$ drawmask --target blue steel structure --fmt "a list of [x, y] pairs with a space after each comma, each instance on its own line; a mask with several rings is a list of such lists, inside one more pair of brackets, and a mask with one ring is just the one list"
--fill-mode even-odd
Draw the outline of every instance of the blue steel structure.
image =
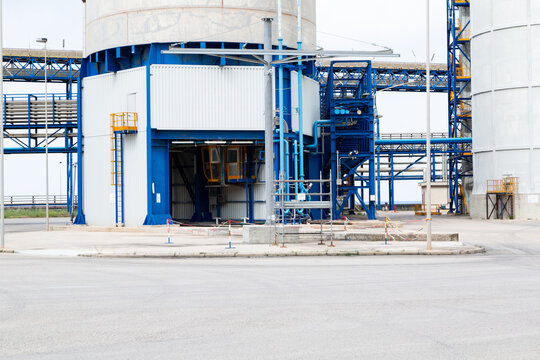
[[[313, 63], [304, 61], [301, 65], [304, 73], [318, 80], [321, 85], [321, 112], [323, 120], [315, 126], [322, 129], [321, 139], [302, 138], [307, 144], [306, 149], [316, 150], [308, 159], [307, 164], [310, 177], [318, 178], [320, 171], [331, 170], [335, 177], [334, 188], [339, 188], [340, 201], [335, 200], [334, 213], [338, 217], [350, 206], [355, 205], [352, 199], [357, 198], [370, 218], [375, 218], [374, 190], [377, 178], [373, 164], [375, 154], [406, 153], [417, 157], [422, 151], [421, 145], [399, 143], [399, 148], [389, 151], [386, 143], [375, 143], [374, 115], [375, 94], [377, 90], [417, 92], [425, 91], [425, 70], [417, 68], [408, 68], [372, 65], [370, 61], [358, 62], [337, 62], [316, 68]], [[51, 148], [51, 152], [66, 153], [72, 165], [72, 155], [76, 150], [81, 160], [83, 151], [81, 130], [81, 101], [72, 93], [72, 85], [77, 82], [80, 90], [80, 78], [142, 66], [149, 68], [154, 64], [180, 64], [225, 65], [254, 65], [247, 61], [198, 55], [173, 55], [161, 54], [171, 44], [152, 44], [146, 45], [125, 47], [101, 51], [81, 60], [78, 56], [67, 58], [52, 56], [47, 62], [48, 75], [51, 82], [66, 82], [66, 98], [77, 98], [79, 119], [77, 125], [69, 124], [69, 129], [64, 126], [62, 130], [72, 132], [78, 127], [77, 140], [63, 147]], [[226, 141], [263, 140], [263, 133], [246, 131], [220, 132], [164, 131], [152, 130], [148, 142], [149, 167], [148, 178], [155, 179], [168, 177], [160, 168], [165, 168], [166, 161], [162, 161], [171, 141], [178, 140], [204, 141], [209, 139]], [[45, 66], [43, 56], [8, 55], [4, 56], [4, 73], [8, 81], [43, 81]], [[470, 155], [467, 139], [456, 142], [450, 139], [444, 147], [451, 159], [452, 188], [457, 189], [460, 177], [457, 170], [460, 161]], [[455, 65], [452, 70], [432, 70], [432, 92], [445, 92], [463, 82], [457, 75]], [[298, 70], [298, 64], [284, 65], [284, 92], [283, 117], [289, 128], [291, 124], [291, 105], [290, 100], [291, 70]], [[156, 205], [150, 191], [147, 224], [163, 223], [170, 215], [170, 206]], [[241, 48], [262, 49], [260, 44], [212, 43], [201, 42], [181, 44], [184, 48]], [[194, 220], [209, 220], [208, 203], [199, 200]], [[285, 134], [290, 148], [285, 153], [298, 155], [292, 145], [300, 140], [297, 134]], [[455, 115], [450, 120], [451, 138], [458, 138], [459, 116]], [[356, 176], [353, 171], [363, 164], [371, 164], [369, 176]], [[31, 153], [44, 151], [38, 147], [13, 149], [11, 153]], [[449, 93], [451, 116], [459, 107], [459, 101]], [[82, 194], [82, 166], [79, 166], [78, 186]], [[400, 173], [387, 180], [408, 180], [407, 176]], [[463, 1], [447, 0], [457, 6], [466, 6]], [[75, 222], [86, 223], [82, 211]], [[68, 179], [73, 179], [72, 167], [68, 166]], [[253, 214], [253, 204], [248, 204], [247, 214]], [[364, 189], [370, 192], [369, 200], [365, 202]], [[163, 193], [170, 192], [162, 183]], [[379, 176], [379, 181], [388, 179]]]
[[[375, 151], [379, 157], [379, 166], [380, 166], [380, 157], [388, 157], [390, 166], [389, 175], [381, 175], [380, 167], [377, 176], [380, 195], [380, 181], [388, 181], [389, 187], [389, 208], [393, 210], [395, 203], [395, 193], [394, 189], [395, 181], [409, 180], [418, 181], [424, 181], [424, 174], [406, 174], [416, 165], [422, 162], [426, 157], [426, 138], [396, 139], [379, 139], [375, 141], [376, 147]], [[432, 133], [431, 145], [432, 159], [432, 181], [447, 180], [443, 174], [447, 169], [443, 168], [444, 162], [441, 167], [436, 167], [437, 163], [436, 159], [440, 158], [444, 155], [449, 158], [453, 156], [462, 156], [472, 151], [472, 138], [459, 138], [437, 137]], [[411, 159], [405, 168], [398, 170], [394, 170], [394, 162], [396, 157], [405, 157]], [[381, 203], [379, 198], [378, 204], [380, 208]]]
[[[471, 27], [470, 20], [462, 25], [459, 16], [460, 9], [470, 8], [470, 0], [447, 0], [447, 24], [448, 66], [449, 128], [449, 138], [460, 138], [464, 136], [469, 136], [472, 132], [472, 99], [470, 93], [471, 76], [470, 69], [471, 60], [470, 55], [470, 33]], [[460, 213], [462, 207], [460, 203], [460, 188], [465, 178], [472, 177], [472, 152], [461, 152], [458, 144], [450, 145], [451, 153], [449, 161], [450, 212]]]
[[[45, 82], [45, 72], [49, 83], [64, 83], [66, 87], [66, 94], [49, 94], [48, 100], [50, 104], [49, 123], [49, 153], [66, 154], [68, 209], [71, 212], [75, 204], [71, 202], [73, 198], [74, 173], [73, 158], [77, 150], [77, 114], [74, 114], [73, 119], [66, 121], [65, 117], [60, 121], [55, 110], [59, 107], [58, 103], [64, 100], [74, 100], [79, 101], [77, 93], [73, 91], [73, 86], [78, 84], [82, 59], [82, 53], [75, 51], [52, 50], [47, 52], [47, 61], [45, 61], [45, 50], [14, 49], [4, 49], [2, 67], [4, 81], [19, 82]], [[41, 154], [45, 152], [44, 121], [36, 117], [33, 104], [45, 100], [45, 96], [41, 94], [26, 94], [22, 95], [4, 95], [4, 138], [11, 140], [13, 145], [9, 145], [5, 150], [5, 154]], [[27, 122], [11, 121], [7, 111], [8, 105], [18, 101], [28, 103]]]
[[47, 52], [47, 63], [45, 63], [45, 50], [11, 49], [4, 49], [3, 58], [3, 67], [4, 81], [23, 82], [44, 82], [45, 78], [45, 68], [47, 71], [48, 82], [53, 83], [64, 83], [66, 86], [66, 94], [69, 99], [73, 93], [73, 87], [78, 81], [82, 59], [82, 53], [75, 51], [53, 50]]
[[[324, 124], [323, 131], [323, 143], [330, 152], [322, 151], [323, 169], [330, 168], [332, 179], [332, 193], [338, 195], [333, 199], [333, 214], [336, 219], [340, 218], [346, 208], [352, 207], [353, 211], [356, 197], [370, 220], [376, 218], [375, 199], [375, 182], [374, 123], [374, 107], [373, 74], [370, 61], [360, 61], [353, 63], [348, 62], [348, 67], [339, 67], [340, 62], [332, 62], [325, 73], [326, 84], [321, 87], [321, 117], [328, 120]], [[360, 185], [354, 180], [358, 167], [367, 162], [370, 170], [368, 176], [363, 178]], [[368, 189], [369, 195], [367, 201], [361, 194], [362, 189]]]

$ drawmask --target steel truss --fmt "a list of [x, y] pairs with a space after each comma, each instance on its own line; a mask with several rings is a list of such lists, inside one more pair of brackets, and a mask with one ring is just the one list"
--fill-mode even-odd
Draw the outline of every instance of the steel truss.
[[[391, 62], [382, 64], [372, 63], [372, 82], [374, 90], [398, 91], [417, 92], [425, 92], [426, 88], [426, 69], [421, 69], [414, 66], [397, 66], [401, 64], [396, 62], [394, 67]], [[432, 92], [446, 93], [448, 90], [448, 70], [439, 66], [431, 72], [431, 80]], [[351, 70], [357, 69], [363, 71], [356, 63], [347, 62], [342, 64], [337, 64], [335, 67], [342, 69], [344, 76], [350, 77]], [[322, 66], [317, 68], [317, 77], [322, 87], [327, 85], [327, 78], [329, 71], [329, 66]], [[357, 74], [356, 77], [360, 76], [362, 74]]]
[[[449, 138], [472, 137], [472, 127], [471, 78], [470, 33], [471, 28], [469, 12], [470, 6], [470, 0], [447, 0], [447, 38], [448, 52], [447, 59], [448, 63], [449, 101]], [[453, 152], [449, 159], [450, 212], [462, 213], [459, 190], [463, 185], [464, 179], [472, 177], [472, 152], [460, 152], [458, 146], [454, 144], [450, 148]]]
[[[323, 119], [329, 119], [328, 127], [322, 131], [330, 153], [323, 154], [323, 161], [326, 169], [330, 168], [332, 176], [336, 180], [331, 183], [332, 193], [336, 195], [333, 201], [333, 210], [334, 218], [340, 218], [346, 208], [354, 208], [356, 197], [370, 220], [376, 218], [375, 199], [374, 140], [374, 111], [373, 74], [370, 61], [359, 61], [354, 63], [356, 67], [349, 62], [347, 67], [340, 67], [341, 62], [336, 61], [331, 63], [326, 73], [326, 86], [321, 86], [321, 114]], [[363, 176], [360, 182], [355, 181], [357, 170], [363, 164], [368, 164], [370, 170], [368, 176]], [[369, 198], [364, 198], [361, 193], [363, 188], [369, 190]]]

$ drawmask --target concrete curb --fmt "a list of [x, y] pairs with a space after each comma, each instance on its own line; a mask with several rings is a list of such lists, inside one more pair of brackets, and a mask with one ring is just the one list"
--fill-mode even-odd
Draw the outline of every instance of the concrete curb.
[[78, 257], [101, 258], [133, 258], [164, 259], [192, 259], [215, 258], [253, 258], [276, 257], [311, 257], [332, 256], [336, 257], [343, 256], [407, 256], [405, 255], [414, 256], [437, 256], [482, 254], [486, 252], [485, 248], [477, 246], [472, 248], [448, 250], [434, 250], [430, 251], [424, 250], [410, 250], [382, 251], [376, 250], [360, 251], [294, 251], [279, 253], [241, 253], [237, 252], [225, 253], [208, 253], [202, 252], [198, 254], [184, 254], [154, 255], [148, 254], [144, 255], [130, 254], [79, 254]]

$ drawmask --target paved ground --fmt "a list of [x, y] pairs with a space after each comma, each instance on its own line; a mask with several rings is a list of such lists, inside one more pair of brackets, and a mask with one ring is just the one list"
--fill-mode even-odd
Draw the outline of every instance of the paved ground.
[[[421, 238], [417, 230], [423, 226], [424, 222], [415, 218], [406, 218], [395, 221], [396, 229], [391, 228], [389, 242], [384, 241], [384, 222], [357, 221], [348, 223], [346, 236], [343, 223], [334, 225], [335, 247], [318, 245], [320, 226], [316, 225], [302, 227], [301, 231], [303, 235], [300, 243], [291, 243], [291, 238], [285, 238], [286, 246], [268, 246], [271, 244], [247, 244], [243, 242], [241, 226], [233, 227], [232, 238], [228, 238], [228, 227], [172, 227], [170, 237], [172, 244], [168, 243], [168, 232], [166, 227], [121, 228], [57, 226], [58, 231], [44, 232], [41, 225], [33, 224], [27, 232], [10, 233], [6, 238], [7, 248], [21, 254], [36, 255], [79, 256], [180, 257], [250, 257], [273, 256], [368, 255], [419, 255], [423, 254], [440, 255], [478, 253], [484, 250], [480, 247], [465, 245], [449, 237], [433, 242], [433, 251], [426, 251], [426, 243]], [[19, 230], [23, 227], [17, 223], [9, 223], [8, 228], [14, 227]], [[62, 224], [68, 220], [59, 219], [56, 224]], [[369, 234], [370, 241], [365, 241], [366, 234]], [[437, 234], [435, 238], [439, 240], [443, 234]], [[372, 241], [374, 236], [381, 241]], [[326, 232], [330, 229], [326, 224]], [[332, 244], [327, 240], [326, 245]]]
[[524, 223], [486, 222], [446, 217], [435, 219], [435, 228], [440, 231], [459, 228], [462, 242], [485, 245], [489, 253], [481, 255], [431, 257], [351, 257], [215, 259], [117, 259], [29, 256], [18, 254], [0, 254], [0, 359], [379, 359], [540, 359], [540, 223]]
[[[41, 231], [46, 228], [45, 219], [6, 219], [6, 232], [14, 233], [17, 232]], [[64, 226], [70, 223], [70, 218], [50, 218], [50, 226]]]

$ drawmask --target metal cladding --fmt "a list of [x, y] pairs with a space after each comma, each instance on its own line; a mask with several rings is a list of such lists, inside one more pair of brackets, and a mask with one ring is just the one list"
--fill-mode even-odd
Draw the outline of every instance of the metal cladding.
[[480, 217], [485, 216], [485, 200], [487, 180], [500, 179], [504, 176], [519, 177], [519, 194], [516, 199], [516, 219], [540, 219], [539, 195], [540, 191], [540, 45], [540, 5], [538, 1], [517, 0], [513, 1], [493, 0], [471, 1], [471, 10], [473, 31], [472, 38], [472, 90], [474, 119], [473, 123], [474, 183], [472, 215]]
[[[259, 0], [100, 0], [88, 0], [86, 4], [86, 46], [85, 53], [88, 55], [99, 51], [118, 47], [156, 43], [202, 42], [262, 43], [263, 35], [262, 17], [276, 17], [277, 1]], [[284, 45], [293, 48], [297, 48], [297, 0], [283, 0], [283, 27]], [[303, 48], [307, 50], [314, 49], [316, 42], [316, 0], [305, 0], [302, 5], [303, 21]], [[277, 22], [274, 22], [274, 34], [277, 34]], [[274, 43], [277, 44], [277, 37], [274, 35]]]

